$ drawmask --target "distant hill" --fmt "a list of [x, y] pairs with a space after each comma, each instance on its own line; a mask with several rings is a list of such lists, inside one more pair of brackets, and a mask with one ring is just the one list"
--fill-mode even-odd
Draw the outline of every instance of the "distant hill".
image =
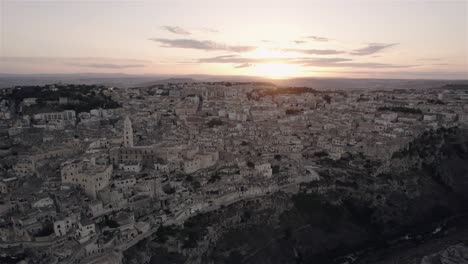
[[109, 74], [95, 73], [59, 74], [8, 74], [0, 73], [0, 88], [11, 87], [17, 85], [43, 85], [53, 83], [88, 84], [97, 84], [110, 85], [118, 87], [129, 87], [148, 86], [167, 83], [202, 82], [219, 82], [223, 81], [232, 82], [270, 82], [280, 86], [295, 86], [308, 87], [320, 90], [355, 89], [410, 89], [433, 88], [440, 87], [449, 84], [455, 85], [464, 84], [468, 84], [468, 80], [421, 80], [399, 79], [367, 79], [345, 78], [324, 78], [308, 77], [285, 79], [270, 79], [261, 77], [249, 76], [209, 75], [131, 75], [119, 73], [107, 73]]
[[197, 80], [190, 78], [167, 78], [169, 79], [164, 79], [147, 82], [141, 83], [140, 83], [136, 86], [141, 86], [143, 87], [157, 85], [171, 83], [190, 83], [197, 82]]

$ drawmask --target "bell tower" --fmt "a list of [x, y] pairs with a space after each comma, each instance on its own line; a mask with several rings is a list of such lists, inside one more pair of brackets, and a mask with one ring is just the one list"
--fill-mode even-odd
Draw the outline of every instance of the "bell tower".
[[123, 138], [124, 146], [127, 147], [132, 147], [134, 146], [133, 137], [133, 132], [132, 123], [129, 117], [127, 115], [124, 121]]

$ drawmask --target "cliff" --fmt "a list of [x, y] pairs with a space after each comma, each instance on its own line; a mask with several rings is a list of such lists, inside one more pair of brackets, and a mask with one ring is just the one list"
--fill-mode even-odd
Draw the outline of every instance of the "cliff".
[[[403, 250], [409, 238], [416, 237], [429, 241], [434, 238], [433, 230], [443, 224], [447, 225], [447, 219], [465, 214], [466, 208], [468, 176], [468, 132], [460, 128], [444, 128], [423, 133], [407, 146], [394, 153], [391, 159], [381, 165], [365, 169], [349, 165], [359, 163], [362, 157], [354, 157], [332, 163], [321, 174], [329, 187], [325, 193], [318, 193], [313, 185], [303, 185], [300, 193], [294, 195], [279, 192], [265, 197], [242, 201], [190, 219], [181, 227], [164, 228], [156, 234], [156, 239], [144, 241], [124, 254], [124, 263], [143, 263], [134, 260], [151, 259], [150, 263], [338, 263], [352, 258], [357, 263], [375, 263], [371, 261], [364, 261], [368, 255], [388, 248], [394, 250], [391, 255], [377, 255], [374, 259], [390, 257]], [[425, 256], [437, 253], [429, 251], [415, 257], [417, 263]], [[336, 258], [351, 253], [346, 258]], [[444, 250], [441, 245], [437, 250]]]

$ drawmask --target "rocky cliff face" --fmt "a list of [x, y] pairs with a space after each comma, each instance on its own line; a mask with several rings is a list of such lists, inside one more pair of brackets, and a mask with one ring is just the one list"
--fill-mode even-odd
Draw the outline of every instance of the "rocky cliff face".
[[440, 264], [463, 263], [468, 263], [468, 246], [464, 244], [460, 243], [446, 248], [436, 253], [423, 257], [420, 264]]
[[[347, 259], [364, 258], [368, 248], [379, 249], [389, 247], [402, 236], [417, 236], [431, 231], [450, 216], [459, 215], [465, 212], [468, 195], [468, 131], [459, 128], [443, 129], [425, 132], [404, 148], [394, 154], [392, 158], [381, 166], [364, 170], [348, 165], [359, 163], [359, 157], [333, 163], [321, 174], [330, 186], [336, 186], [324, 194], [316, 194], [313, 187], [304, 184], [301, 193], [294, 195], [282, 193], [276, 193], [270, 196], [242, 202], [193, 218], [182, 227], [169, 227], [156, 234], [156, 239], [145, 241], [125, 253], [124, 263], [144, 263], [138, 261], [151, 258], [153, 263], [341, 263], [337, 256], [355, 253]], [[409, 262], [397, 263], [419, 263], [425, 255], [421, 255]]]
[[391, 222], [399, 227], [406, 225], [410, 225], [421, 222], [428, 222], [428, 220], [443, 217], [464, 210], [463, 202], [468, 198], [466, 190], [468, 181], [468, 131], [458, 128], [442, 128], [435, 131], [427, 131], [410, 143], [404, 148], [394, 153], [392, 158], [374, 172], [377, 181], [385, 187], [379, 190], [382, 199], [380, 204], [376, 204], [375, 209], [380, 212], [382, 223]]

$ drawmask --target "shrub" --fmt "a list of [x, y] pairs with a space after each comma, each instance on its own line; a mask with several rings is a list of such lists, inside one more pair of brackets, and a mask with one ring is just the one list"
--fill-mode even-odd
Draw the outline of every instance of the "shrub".
[[211, 119], [207, 124], [208, 127], [211, 128], [215, 127], [216, 126], [220, 126], [224, 124], [224, 122], [218, 119]]

